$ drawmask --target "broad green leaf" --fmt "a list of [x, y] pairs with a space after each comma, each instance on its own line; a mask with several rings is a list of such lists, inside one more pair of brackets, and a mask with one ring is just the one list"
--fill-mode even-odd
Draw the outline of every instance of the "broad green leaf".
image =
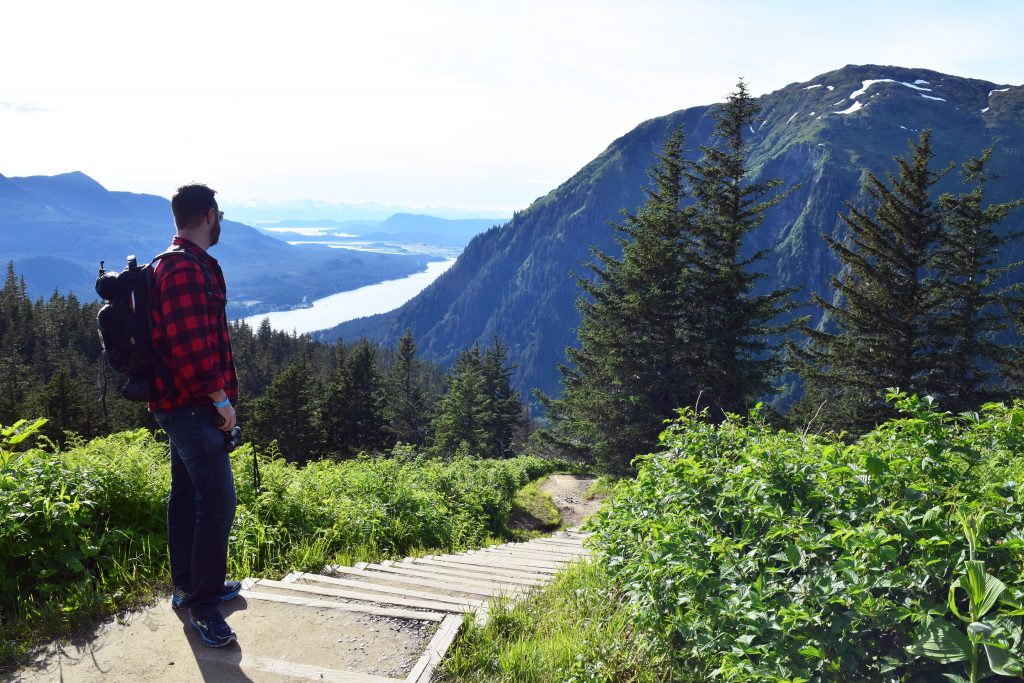
[[972, 615], [979, 618], [985, 615], [994, 605], [1006, 588], [1005, 584], [995, 577], [985, 571], [984, 561], [968, 561], [967, 566], [969, 581], [971, 585]]
[[984, 647], [990, 667], [994, 673], [1005, 676], [1021, 677], [1024, 672], [1024, 662], [1014, 654], [999, 646], [992, 644], [985, 644]]
[[906, 648], [909, 653], [920, 656], [926, 657], [944, 664], [968, 660], [971, 652], [971, 644], [966, 635], [949, 622], [936, 618], [926, 625], [924, 632], [915, 642]]
[[878, 475], [884, 473], [889, 469], [887, 463], [883, 460], [873, 455], [869, 455], [865, 460], [864, 465], [866, 470], [873, 475]]

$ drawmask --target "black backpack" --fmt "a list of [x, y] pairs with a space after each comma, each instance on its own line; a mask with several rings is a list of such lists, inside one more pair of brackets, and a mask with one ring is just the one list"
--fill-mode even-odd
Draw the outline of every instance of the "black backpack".
[[158, 359], [152, 344], [150, 318], [151, 302], [155, 289], [154, 265], [160, 260], [177, 255], [187, 257], [199, 265], [206, 280], [207, 293], [212, 294], [212, 282], [208, 269], [198, 257], [184, 250], [173, 249], [157, 255], [149, 264], [140, 267], [134, 255], [128, 257], [126, 269], [118, 273], [107, 272], [102, 261], [95, 287], [97, 294], [107, 302], [98, 312], [98, 329], [105, 355], [110, 366], [117, 372], [127, 375], [127, 380], [119, 392], [125, 399], [144, 402], [152, 400], [152, 377]]

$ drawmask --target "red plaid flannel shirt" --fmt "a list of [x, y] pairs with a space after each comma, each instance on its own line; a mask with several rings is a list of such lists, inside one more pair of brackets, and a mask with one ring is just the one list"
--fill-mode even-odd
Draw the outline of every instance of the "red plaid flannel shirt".
[[175, 235], [171, 247], [185, 250], [202, 260], [209, 272], [212, 297], [207, 294], [207, 279], [198, 263], [185, 256], [173, 256], [160, 260], [155, 266], [155, 289], [151, 314], [153, 346], [161, 362], [157, 364], [153, 383], [155, 400], [149, 403], [150, 412], [164, 412], [187, 405], [211, 405], [208, 394], [223, 388], [232, 402], [237, 403], [238, 385], [227, 325], [226, 310], [226, 286], [223, 273], [216, 259], [188, 240]]

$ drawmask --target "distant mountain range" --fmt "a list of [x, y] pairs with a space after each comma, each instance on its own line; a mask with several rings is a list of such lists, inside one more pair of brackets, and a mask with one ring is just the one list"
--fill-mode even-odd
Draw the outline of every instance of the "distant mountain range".
[[[85, 300], [96, 299], [93, 287], [100, 260], [104, 260], [108, 269], [121, 270], [129, 253], [147, 260], [167, 247], [175, 230], [168, 200], [157, 196], [110, 191], [84, 174], [76, 172], [54, 176], [0, 177], [0, 266], [12, 260], [17, 274], [25, 278], [32, 296], [48, 296], [55, 290], [73, 293]], [[291, 245], [231, 219], [228, 213], [221, 242], [210, 252], [222, 263], [229, 285], [229, 317], [234, 317], [303, 305], [310, 300], [385, 280], [403, 277], [425, 269], [427, 263], [443, 257], [429, 254], [398, 255], [329, 248], [323, 245]], [[457, 240], [465, 241], [462, 221], [451, 221]], [[437, 226], [428, 216], [416, 222]], [[398, 225], [410, 224], [402, 218]], [[373, 225], [387, 225], [386, 220]]]
[[[829, 279], [839, 267], [820, 234], [843, 240], [845, 228], [837, 216], [846, 200], [862, 205], [861, 180], [865, 168], [881, 174], [894, 168], [891, 156], [907, 152], [907, 143], [927, 127], [932, 128], [937, 167], [978, 154], [989, 145], [996, 149], [990, 166], [1002, 179], [990, 185], [990, 199], [997, 202], [1024, 195], [1024, 87], [958, 77], [923, 69], [868, 65], [848, 66], [758, 97], [761, 123], [749, 129], [751, 179], [779, 178], [800, 188], [770, 213], [745, 246], [748, 251], [771, 248], [760, 289], [801, 286], [800, 300], [808, 300], [811, 290], [830, 297]], [[324, 339], [368, 337], [392, 345], [408, 327], [414, 332], [420, 352], [431, 361], [446, 363], [476, 341], [486, 344], [497, 334], [510, 346], [510, 360], [518, 364], [517, 386], [557, 393], [559, 386], [558, 364], [564, 361], [564, 348], [575, 343], [577, 276], [584, 274], [592, 246], [610, 253], [620, 253], [608, 221], [619, 221], [623, 209], [633, 210], [643, 202], [642, 188], [650, 184], [646, 173], [671, 131], [682, 124], [692, 158], [699, 146], [711, 143], [714, 105], [689, 108], [644, 122], [618, 140], [571, 178], [504, 224], [472, 239], [455, 265], [422, 293], [394, 312], [349, 322], [321, 335]], [[956, 173], [947, 176], [941, 189], [958, 191]], [[1024, 258], [1020, 243], [1004, 255], [1007, 260]], [[1020, 211], [1005, 229], [1022, 227]], [[723, 96], [732, 88], [723, 82]]]
[[[476, 235], [494, 226], [504, 224], [508, 220], [500, 218], [446, 219], [421, 214], [397, 213], [382, 221], [353, 220], [339, 221], [327, 219], [315, 220], [290, 220], [255, 224], [258, 229], [271, 231], [273, 235], [282, 239], [293, 239], [288, 232], [280, 232], [292, 228], [315, 228], [321, 233], [317, 235], [306, 234], [304, 239], [343, 245], [347, 239], [351, 242], [371, 241], [394, 242], [414, 242], [445, 247], [463, 247]], [[345, 238], [339, 238], [339, 233], [343, 234]]]

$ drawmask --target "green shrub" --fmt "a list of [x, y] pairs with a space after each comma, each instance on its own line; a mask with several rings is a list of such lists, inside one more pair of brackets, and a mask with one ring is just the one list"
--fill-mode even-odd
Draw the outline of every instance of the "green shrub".
[[886, 423], [849, 446], [838, 436], [818, 437], [770, 429], [755, 411], [748, 420], [732, 417], [716, 427], [685, 410], [662, 436], [663, 452], [638, 458], [638, 479], [620, 484], [612, 501], [592, 522], [596, 550], [625, 591], [633, 621], [647, 643], [670, 663], [670, 680], [785, 681], [885, 681], [963, 672], [962, 664], [939, 664], [906, 651], [931, 619], [948, 614], [948, 587], [959, 578], [967, 550], [956, 515], [971, 510], [988, 510], [990, 546], [985, 549], [989, 566], [1019, 584], [1024, 566], [1020, 493], [1024, 423], [1023, 406], [986, 405], [982, 413], [955, 417], [936, 411], [929, 401], [896, 394], [891, 396], [906, 417]]
[[[69, 633], [75, 627], [138, 601], [169, 580], [166, 553], [166, 499], [170, 485], [167, 446], [145, 429], [87, 441], [71, 438], [65, 451], [34, 449], [16, 453], [5, 450], [0, 464], [0, 666], [14, 661], [32, 642]], [[556, 464], [530, 457], [493, 461], [461, 459], [445, 463], [404, 452], [388, 458], [362, 458], [343, 462], [315, 462], [303, 468], [287, 463], [272, 451], [256, 454], [262, 482], [258, 492], [253, 488], [253, 448], [245, 444], [231, 455], [239, 502], [229, 547], [229, 571], [233, 577], [281, 575], [293, 570], [316, 571], [328, 563], [382, 558], [422, 550], [452, 551], [483, 544], [495, 535], [504, 534], [515, 492], [532, 479], [552, 471]]]

